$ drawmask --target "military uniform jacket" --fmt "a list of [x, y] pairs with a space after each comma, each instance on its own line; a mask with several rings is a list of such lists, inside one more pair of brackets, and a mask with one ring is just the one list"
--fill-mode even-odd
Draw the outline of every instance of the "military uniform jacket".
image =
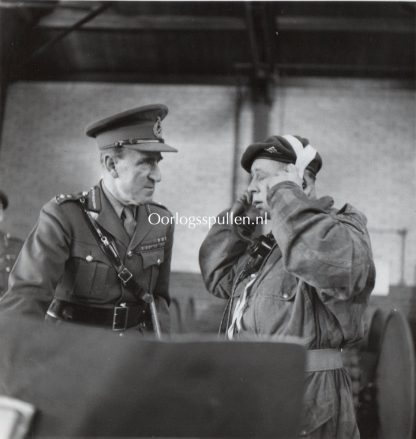
[[[360, 340], [363, 334], [362, 316], [374, 284], [375, 272], [365, 217], [350, 205], [346, 205], [340, 210], [333, 209], [333, 201], [329, 196], [314, 200], [308, 199], [300, 188], [293, 182], [281, 182], [269, 190], [268, 200], [271, 211], [271, 228], [277, 243], [263, 262], [251, 287], [242, 319], [242, 328], [236, 338], [257, 335], [276, 337], [285, 336], [298, 336], [307, 349], [340, 348]], [[307, 373], [304, 398], [305, 406], [303, 432], [306, 437], [343, 438], [359, 438], [355, 419], [350, 380], [344, 368], [333, 370]], [[241, 296], [250, 278], [238, 279], [247, 261], [247, 243], [241, 240], [230, 225], [215, 224], [210, 231], [200, 250], [200, 264], [204, 280], [209, 291], [216, 296], [225, 298]]]
[[[99, 246], [87, 223], [78, 201], [79, 196], [61, 195], [46, 203], [41, 210], [37, 223], [29, 235], [10, 275], [9, 288], [0, 303], [0, 308], [17, 311], [29, 315], [44, 316], [53, 297], [75, 303], [106, 307], [111, 307], [121, 302], [138, 303], [134, 293], [124, 288], [115, 270]], [[138, 284], [146, 291], [153, 290], [163, 330], [168, 326], [169, 280], [173, 235], [173, 225], [152, 225], [148, 218], [151, 213], [155, 212], [162, 216], [172, 216], [164, 207], [152, 203], [140, 206], [134, 235], [130, 238], [99, 184], [85, 194], [86, 206], [90, 214], [101, 227], [114, 238], [120, 256], [125, 265], [132, 273]]]
[[6, 291], [8, 283], [8, 277], [22, 246], [23, 241], [17, 238], [13, 237], [6, 233], [0, 231], [0, 295]]

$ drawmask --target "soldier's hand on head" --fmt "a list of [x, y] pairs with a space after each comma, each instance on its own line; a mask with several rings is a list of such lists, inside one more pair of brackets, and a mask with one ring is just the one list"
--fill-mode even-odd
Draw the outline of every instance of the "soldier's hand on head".
[[230, 210], [230, 214], [232, 212], [234, 216], [237, 216], [242, 215], [246, 212], [252, 207], [251, 205], [252, 199], [251, 194], [247, 191], [246, 191], [236, 199], [232, 206]]
[[241, 224], [238, 227], [242, 235], [248, 237], [253, 233], [256, 227], [256, 219], [259, 215], [259, 211], [252, 205], [252, 197], [251, 192], [245, 191], [234, 203], [229, 212], [233, 214], [234, 218], [239, 217], [248, 217], [250, 221], [249, 222], [245, 221]]

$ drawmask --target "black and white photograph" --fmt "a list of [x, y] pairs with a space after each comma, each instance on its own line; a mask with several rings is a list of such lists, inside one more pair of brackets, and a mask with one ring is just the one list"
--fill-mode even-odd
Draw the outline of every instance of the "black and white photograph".
[[0, 439], [139, 438], [410, 439], [416, 436], [416, 1], [278, 1], [0, 0]]

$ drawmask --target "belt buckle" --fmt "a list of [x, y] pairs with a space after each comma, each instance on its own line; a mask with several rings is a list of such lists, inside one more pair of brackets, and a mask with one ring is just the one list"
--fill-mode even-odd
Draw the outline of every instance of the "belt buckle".
[[113, 319], [112, 330], [115, 331], [122, 331], [127, 329], [128, 315], [129, 309], [128, 307], [124, 305], [121, 306], [116, 306], [114, 309]]
[[125, 267], [118, 273], [118, 276], [122, 281], [125, 285], [133, 276], [132, 273]]

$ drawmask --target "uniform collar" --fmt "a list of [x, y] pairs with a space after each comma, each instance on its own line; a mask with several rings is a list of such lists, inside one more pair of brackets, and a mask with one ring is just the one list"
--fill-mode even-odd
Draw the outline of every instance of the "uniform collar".
[[101, 186], [104, 193], [104, 194], [115, 211], [118, 218], [121, 218], [123, 211], [123, 210], [125, 206], [118, 200], [114, 197], [114, 196], [106, 186], [104, 181], [102, 179], [101, 184]]

